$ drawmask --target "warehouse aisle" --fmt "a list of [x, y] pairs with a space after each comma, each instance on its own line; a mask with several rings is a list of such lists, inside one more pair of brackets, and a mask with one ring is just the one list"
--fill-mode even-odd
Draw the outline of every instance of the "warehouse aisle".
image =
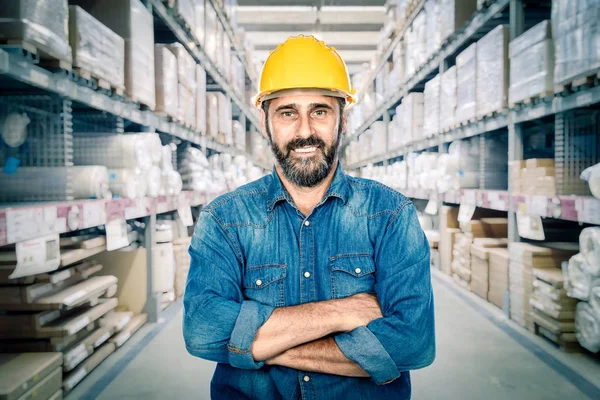
[[[429, 368], [413, 373], [414, 399], [481, 399], [492, 400], [509, 399], [587, 399], [600, 398], [600, 388], [592, 384], [600, 385], [600, 364], [582, 355], [562, 353], [539, 338], [532, 336], [504, 318], [494, 307], [459, 289], [440, 273], [434, 273], [438, 350], [436, 362]], [[102, 365], [66, 399], [162, 399], [167, 398], [190, 399], [209, 399], [209, 384], [215, 364], [194, 358], [184, 350], [181, 329], [181, 307], [179, 303], [166, 312], [164, 326], [149, 326], [137, 335], [115, 358]]]

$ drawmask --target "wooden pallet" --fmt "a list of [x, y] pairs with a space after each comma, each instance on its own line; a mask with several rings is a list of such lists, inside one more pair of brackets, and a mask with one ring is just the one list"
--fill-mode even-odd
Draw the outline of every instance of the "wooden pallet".
[[576, 338], [574, 333], [564, 333], [558, 334], [554, 333], [542, 326], [534, 322], [535, 334], [545, 339], [556, 347], [560, 349], [565, 352], [572, 353], [582, 353], [586, 351], [579, 344]]
[[63, 60], [46, 52], [41, 48], [32, 43], [22, 40], [0, 40], [0, 44], [9, 46], [13, 46], [22, 50], [23, 54], [42, 67], [49, 69], [58, 69], [68, 71], [72, 71], [72, 63], [69, 61]]
[[516, 108], [521, 106], [530, 105], [534, 105], [551, 100], [554, 96], [555, 93], [552, 91], [545, 91], [532, 96], [526, 98], [509, 104], [509, 108]]
[[555, 85], [554, 94], [576, 92], [580, 90], [595, 86], [600, 85], [600, 70], [591, 72], [586, 75], [572, 80], [564, 83], [560, 85]]
[[457, 123], [457, 128], [461, 127], [462, 126], [467, 126], [477, 122], [479, 120], [476, 118], [470, 118], [470, 119], [462, 121], [458, 124]]
[[98, 75], [80, 67], [75, 67], [74, 69], [78, 77], [79, 77], [91, 83], [89, 84], [96, 89], [103, 89], [111, 94], [114, 94], [123, 98], [124, 94], [124, 88], [125, 87], [111, 84], [109, 81], [98, 76]]

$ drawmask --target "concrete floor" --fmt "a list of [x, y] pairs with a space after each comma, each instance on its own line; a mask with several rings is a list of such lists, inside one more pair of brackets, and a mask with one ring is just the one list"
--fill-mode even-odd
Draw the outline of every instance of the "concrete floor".
[[[582, 354], [567, 354], [505, 319], [501, 311], [471, 294], [460, 290], [442, 274], [434, 273], [434, 286], [436, 306], [437, 358], [431, 367], [413, 373], [413, 399], [424, 399], [505, 400], [600, 399], [600, 362]], [[181, 305], [177, 303], [166, 310], [163, 323], [147, 325], [122, 348], [101, 365], [68, 396], [66, 400], [83, 399], [209, 399], [209, 385], [215, 364], [192, 357], [184, 349], [181, 324]]]

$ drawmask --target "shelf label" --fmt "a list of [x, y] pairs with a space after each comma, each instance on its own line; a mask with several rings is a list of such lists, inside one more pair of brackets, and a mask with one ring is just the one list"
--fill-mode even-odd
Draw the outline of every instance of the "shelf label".
[[472, 218], [476, 209], [476, 205], [472, 204], [470, 204], [462, 203], [459, 208], [458, 221], [462, 223], [464, 223], [469, 222]]
[[93, 227], [102, 225], [106, 223], [106, 210], [105, 203], [101, 201], [92, 201], [83, 203], [82, 210], [82, 226], [85, 228]]
[[15, 269], [9, 278], [12, 279], [39, 274], [56, 270], [60, 264], [60, 256], [59, 235], [56, 233], [42, 237], [20, 242], [16, 244], [16, 252], [17, 264]]
[[124, 219], [116, 219], [109, 222], [105, 225], [106, 231], [107, 251], [110, 251], [125, 247], [130, 244], [128, 239], [127, 224]]
[[580, 107], [585, 106], [592, 103], [593, 97], [592, 98], [592, 93], [582, 93], [584, 94], [579, 94], [576, 98], [575, 102], [577, 107]]
[[177, 211], [178, 215], [182, 222], [186, 227], [193, 226], [193, 220], [192, 215], [191, 208], [188, 204], [187, 206], [180, 206]]
[[132, 207], [125, 208], [124, 213], [126, 221], [127, 220], [138, 218], [146, 216], [148, 214], [147, 209], [145, 203], [142, 199], [136, 199], [135, 202], [134, 206]]
[[436, 215], [438, 212], [438, 202], [437, 198], [434, 197], [428, 201], [428, 203], [425, 209], [425, 213], [431, 215]]
[[477, 203], [477, 192], [474, 190], [465, 190], [463, 194], [461, 203], [466, 203], [466, 204], [475, 206]]
[[517, 218], [517, 228], [519, 236], [529, 239], [542, 241], [545, 237], [543, 226], [542, 219], [539, 215], [529, 215], [531, 214], [517, 212], [516, 216]]
[[57, 207], [41, 207], [39, 208], [20, 210], [11, 210], [6, 212], [6, 220], [7, 242], [14, 243], [36, 237], [40, 237], [55, 232], [59, 233], [66, 231], [66, 220], [63, 218], [57, 218]]
[[593, 198], [583, 198], [577, 202], [577, 218], [579, 222], [584, 222], [596, 224], [600, 224], [600, 200]]

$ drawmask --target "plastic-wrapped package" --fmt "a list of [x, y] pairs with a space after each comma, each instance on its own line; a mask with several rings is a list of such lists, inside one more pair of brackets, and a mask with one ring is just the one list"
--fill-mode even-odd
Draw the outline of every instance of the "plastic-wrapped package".
[[588, 301], [591, 287], [591, 281], [592, 279], [589, 273], [588, 267], [586, 265], [585, 257], [581, 254], [577, 254], [569, 258], [567, 272], [568, 284], [566, 287], [568, 296], [582, 300]]
[[171, 51], [162, 45], [155, 46], [155, 73], [156, 95], [156, 111], [164, 113], [169, 116], [174, 118], [178, 118], [179, 109], [178, 78], [177, 58]]
[[592, 307], [595, 313], [599, 316], [600, 316], [600, 279], [597, 279], [592, 282], [591, 287], [589, 298], [589, 303]]
[[206, 99], [206, 113], [207, 135], [213, 138], [217, 138], [219, 133], [219, 101], [217, 96], [217, 92], [207, 92]]
[[477, 77], [477, 43], [473, 43], [456, 57], [457, 81], [457, 98], [456, 123], [459, 123], [471, 120], [476, 117], [477, 105], [476, 93]]
[[195, 16], [196, 9], [195, 4], [195, 0], [176, 0], [175, 8], [178, 16], [191, 28], [195, 26], [196, 20], [196, 14]]
[[218, 24], [216, 11], [215, 10], [209, 1], [205, 6], [205, 49], [206, 53], [211, 60], [215, 62], [216, 58], [217, 48], [217, 28]]
[[223, 54], [223, 71], [226, 81], [233, 82], [232, 65], [232, 58], [231, 41], [226, 33], [223, 34], [222, 49], [220, 50]]
[[154, 35], [153, 16], [140, 0], [70, 0], [71, 4], [80, 6], [125, 40], [125, 82], [126, 94], [131, 100], [141, 103], [154, 110], [155, 106]]
[[78, 6], [69, 6], [69, 40], [73, 54], [73, 66], [80, 68], [98, 79], [106, 80], [110, 85], [121, 89], [125, 89], [125, 77], [124, 73], [125, 63], [125, 45], [123, 39], [84, 10]]
[[600, 3], [595, 0], [583, 0], [575, 2], [568, 0], [553, 0], [552, 5], [552, 31], [555, 48], [555, 64], [554, 81], [556, 85], [563, 85], [571, 82], [576, 79], [596, 74], [600, 66], [600, 47], [597, 39], [600, 34]]
[[232, 135], [232, 106], [231, 102], [224, 94], [220, 92], [216, 92], [218, 103], [218, 117], [219, 139], [222, 143], [230, 145], [233, 144]]
[[196, 94], [195, 89], [191, 90], [186, 87], [181, 82], [178, 86], [178, 91], [179, 97], [178, 101], [179, 109], [179, 114], [178, 119], [186, 125], [195, 129], [196, 125]]
[[424, 120], [424, 100], [423, 93], [412, 92], [402, 99], [402, 114], [400, 131], [402, 135], [408, 138], [407, 143], [421, 139], [422, 135]]
[[243, 151], [247, 150], [246, 149], [246, 133], [244, 128], [240, 122], [238, 121], [234, 121], [233, 120], [232, 127], [234, 142], [235, 147]]
[[3, 1], [0, 7], [0, 39], [4, 41], [13, 40], [21, 40], [30, 44], [52, 57], [71, 63], [72, 59], [72, 51], [69, 45], [68, 24], [68, 0], [57, 0], [50, 2], [46, 0], [12, 0], [10, 1]]
[[393, 62], [394, 66], [393, 67], [397, 81], [394, 87], [398, 87], [405, 82], [405, 61], [406, 63], [405, 55], [404, 42], [402, 39], [398, 44], [393, 51]]
[[103, 166], [95, 165], [91, 166], [63, 167], [20, 167], [12, 174], [0, 173], [0, 201], [8, 202], [35, 201], [63, 201], [79, 199], [100, 198], [111, 198], [111, 193], [109, 188], [107, 168]]
[[196, 67], [196, 110], [195, 114], [196, 120], [196, 130], [200, 132], [202, 136], [206, 134], [206, 73], [204, 69], [201, 65], [197, 64]]
[[174, 289], [175, 275], [175, 266], [173, 246], [173, 242], [167, 242], [165, 243], [154, 243], [152, 250], [152, 292], [157, 293], [167, 292]]
[[[139, 134], [108, 134], [100, 136], [80, 136], [75, 134], [73, 138], [73, 159], [75, 165], [103, 165], [109, 168], [138, 168], [142, 170], [148, 169], [153, 163], [156, 158], [156, 150], [151, 150], [151, 142], [156, 143], [156, 139], [148, 140], [149, 136], [154, 136], [158, 141], [158, 160], [160, 160], [161, 153], [160, 146], [160, 140], [157, 134], [153, 133], [141, 133]], [[156, 149], [155, 144], [152, 148]]]
[[162, 143], [158, 134], [154, 133], [139, 134], [147, 143], [147, 147], [151, 160], [154, 165], [159, 165], [163, 157], [163, 148]]
[[22, 113], [10, 112], [2, 119], [0, 119], [0, 136], [6, 145], [13, 148], [17, 148], [23, 144], [24, 144], [27, 139], [27, 128], [31, 121], [26, 113]]
[[588, 182], [589, 189], [593, 196], [600, 199], [600, 163], [595, 165], [587, 168], [581, 173], [580, 178]]
[[196, 63], [193, 57], [188, 52], [186, 48], [180, 43], [167, 44], [167, 48], [177, 57], [177, 75], [179, 84], [184, 85], [186, 89], [191, 90], [195, 89], [196, 85]]
[[131, 198], [131, 199], [144, 197], [146, 195], [147, 183], [143, 177], [140, 170], [127, 168], [120, 169], [111, 169], [108, 171], [109, 177], [109, 184], [111, 192], [115, 195], [125, 198]]
[[575, 318], [575, 334], [581, 346], [594, 353], [600, 351], [600, 314], [594, 310], [590, 304], [583, 302], [579, 302], [576, 307]]
[[195, 18], [194, 33], [196, 38], [204, 49], [205, 43], [205, 4], [204, 0], [193, 0], [195, 9]]
[[147, 184], [147, 189], [146, 194], [150, 197], [158, 197], [160, 194], [162, 183], [162, 170], [157, 166], [153, 165], [142, 173], [145, 177]]
[[441, 43], [440, 41], [439, 28], [439, 0], [430, 0], [425, 3], [426, 23], [426, 29], [427, 33], [426, 38], [426, 42], [425, 59], [429, 59], [439, 48]]
[[440, 104], [439, 108], [440, 118], [440, 130], [443, 131], [452, 128], [455, 124], [455, 117], [457, 105], [457, 76], [456, 67], [452, 66], [440, 76]]
[[439, 131], [440, 113], [440, 75], [437, 75], [429, 81], [425, 83], [424, 92], [424, 116], [423, 133], [425, 137], [432, 137], [437, 135]]
[[183, 186], [183, 182], [181, 176], [178, 171], [172, 170], [167, 170], [162, 172], [162, 175], [160, 193], [161, 195], [172, 196], [181, 193]]
[[590, 275], [600, 277], [600, 227], [590, 227], [582, 230], [579, 238], [580, 250], [586, 261], [587, 269]]
[[508, 51], [509, 32], [508, 25], [499, 25], [482, 38], [477, 43], [477, 83], [476, 87], [477, 117], [483, 117], [493, 112], [507, 108], [508, 94], [508, 80], [509, 74]]
[[371, 149], [372, 151], [372, 155], [380, 155], [386, 153], [386, 141], [387, 143], [386, 134], [386, 124], [382, 121], [377, 121], [372, 124], [371, 128], [372, 132], [372, 144]]
[[509, 45], [510, 71], [509, 104], [514, 104], [530, 97], [553, 94], [554, 82], [554, 48], [551, 36], [551, 26], [550, 21], [543, 21], [511, 41]]
[[439, 43], [442, 44], [453, 34], [458, 30], [463, 27], [467, 20], [472, 16], [476, 9], [477, 0], [438, 0], [438, 21], [439, 25], [438, 29]]
[[220, 23], [217, 23], [216, 28], [216, 38], [215, 62], [219, 70], [223, 73], [224, 69], [224, 59], [225, 61], [224, 52], [224, 41], [225, 33], [223, 27]]

